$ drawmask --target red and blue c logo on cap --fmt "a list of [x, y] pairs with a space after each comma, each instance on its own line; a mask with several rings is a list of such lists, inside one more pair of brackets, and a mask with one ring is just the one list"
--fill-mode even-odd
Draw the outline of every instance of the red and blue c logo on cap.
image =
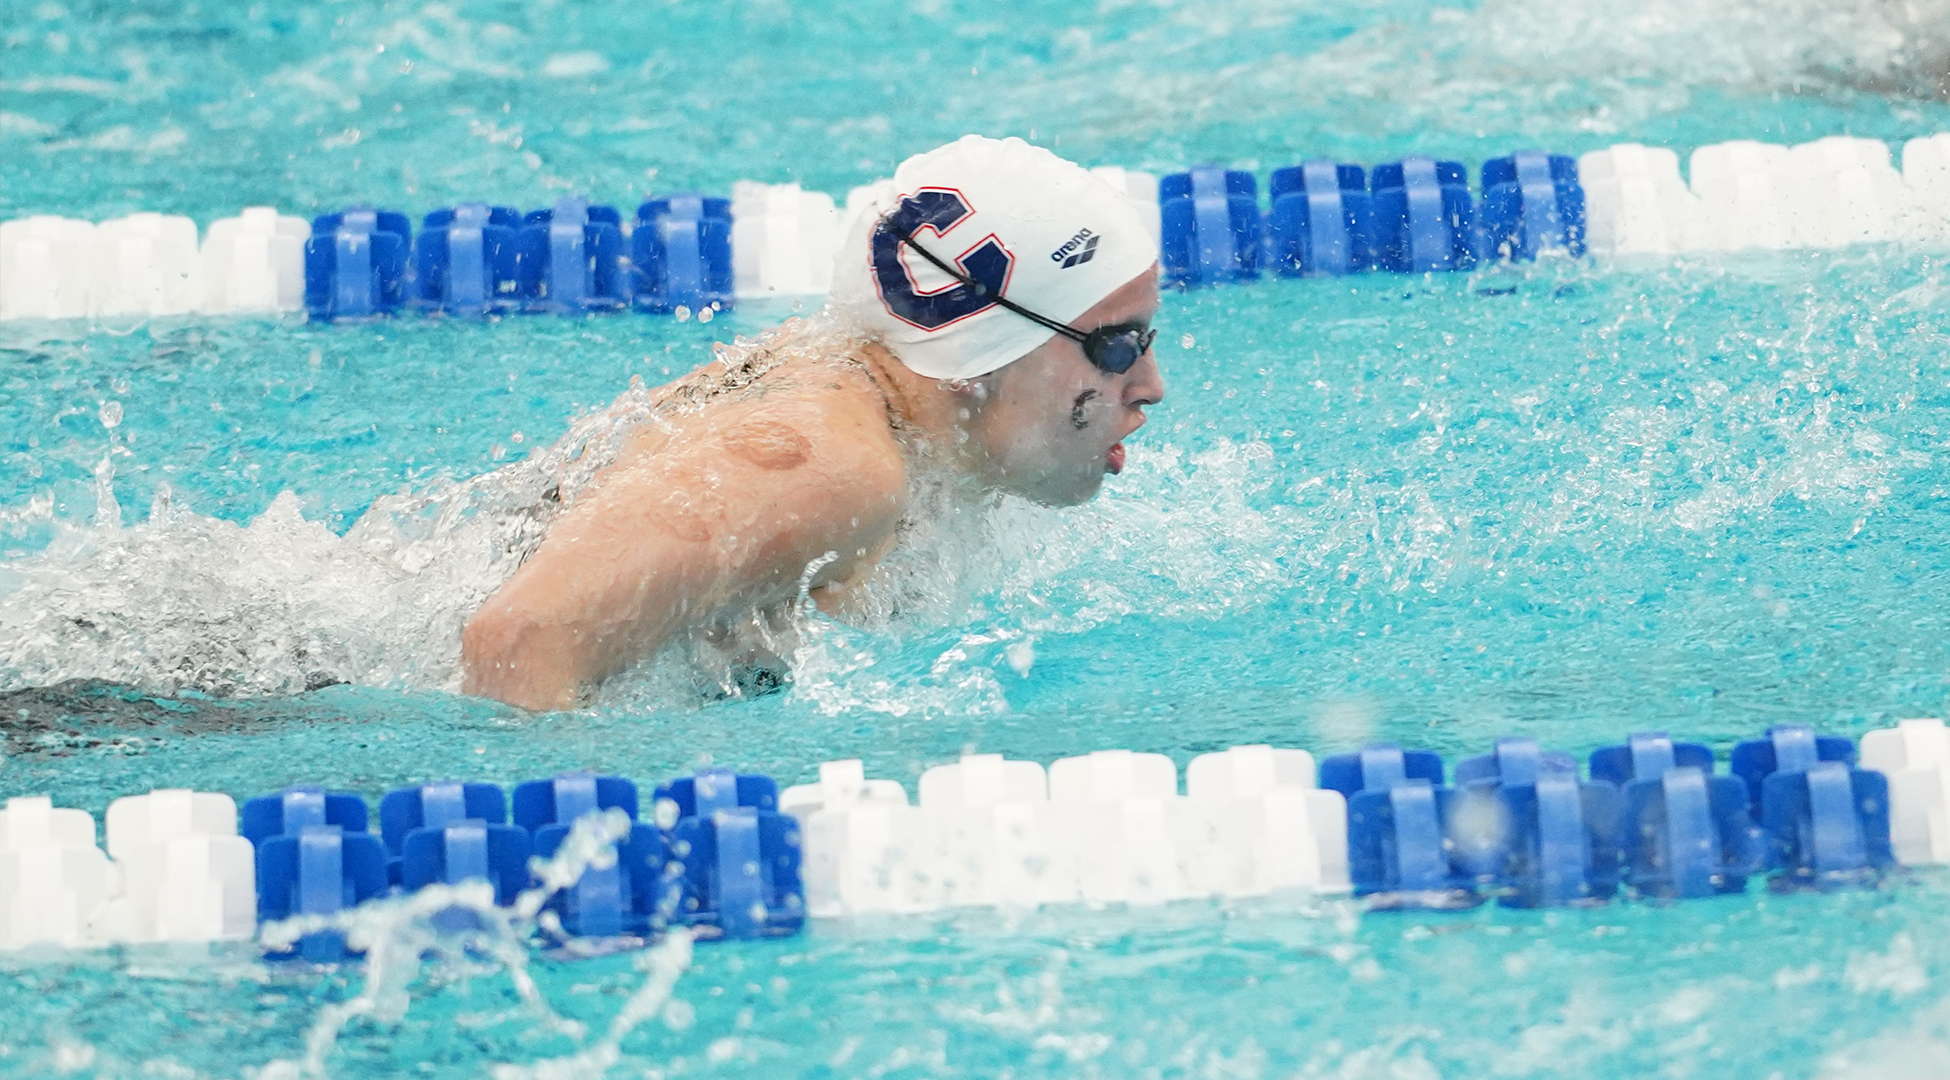
[[975, 211], [959, 191], [945, 188], [924, 188], [902, 199], [899, 206], [877, 223], [870, 239], [870, 259], [879, 296], [888, 312], [900, 320], [927, 331], [937, 330], [995, 306], [994, 296], [1004, 292], [1015, 259], [993, 233], [949, 259], [945, 251], [933, 250], [935, 255], [952, 264], [988, 291], [985, 296], [961, 281], [927, 293], [920, 289], [903, 255], [902, 232], [918, 241], [927, 233], [942, 241]]

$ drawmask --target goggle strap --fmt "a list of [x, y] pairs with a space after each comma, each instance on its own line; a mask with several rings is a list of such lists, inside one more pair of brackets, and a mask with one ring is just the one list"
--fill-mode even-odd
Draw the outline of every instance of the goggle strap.
[[975, 290], [978, 296], [988, 299], [1007, 310], [1081, 343], [1088, 339], [1088, 334], [1068, 325], [1048, 318], [1015, 303], [998, 293], [991, 293], [986, 286], [942, 260], [916, 242], [911, 233], [901, 230], [890, 221], [883, 219], [883, 223], [904, 243], [918, 253], [931, 264], [956, 280]]
[[[1087, 332], [1049, 318], [1015, 303], [998, 293], [991, 293], [988, 288], [957, 268], [943, 261], [916, 241], [911, 232], [901, 229], [884, 216], [880, 222], [896, 235], [900, 241], [918, 253], [928, 262], [957, 281], [973, 289], [978, 296], [989, 300], [1007, 310], [1082, 344], [1086, 355], [1094, 365], [1111, 374], [1121, 374], [1128, 370], [1149, 348], [1156, 335], [1156, 329], [1142, 330], [1136, 354], [1128, 364], [1114, 370], [1103, 364], [1098, 353], [1118, 336], [1132, 331], [1134, 327], [1103, 327]], [[1100, 343], [1095, 351], [1088, 347], [1093, 341]], [[1104, 333], [1115, 328], [1116, 333]]]

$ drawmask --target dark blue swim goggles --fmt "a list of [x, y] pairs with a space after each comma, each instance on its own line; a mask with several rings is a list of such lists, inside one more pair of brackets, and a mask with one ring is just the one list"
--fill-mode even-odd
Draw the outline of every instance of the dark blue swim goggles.
[[998, 293], [992, 295], [987, 287], [940, 259], [916, 242], [911, 232], [900, 228], [889, 219], [883, 219], [883, 224], [904, 243], [941, 271], [974, 290], [977, 296], [986, 298], [1006, 309], [1080, 343], [1084, 355], [1098, 368], [1109, 374], [1125, 374], [1151, 347], [1157, 332], [1144, 323], [1122, 323], [1109, 325], [1086, 331], [1046, 317], [1014, 303]]

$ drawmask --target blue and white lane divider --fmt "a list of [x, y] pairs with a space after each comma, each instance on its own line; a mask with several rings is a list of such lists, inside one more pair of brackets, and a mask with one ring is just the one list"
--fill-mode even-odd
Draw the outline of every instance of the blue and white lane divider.
[[[106, 815], [106, 850], [97, 847], [93, 817], [39, 797], [11, 798], [0, 812], [0, 947], [249, 939], [263, 921], [335, 915], [368, 900], [436, 885], [486, 881], [497, 904], [515, 904], [578, 823], [610, 814], [612, 859], [601, 859], [548, 901], [555, 925], [566, 936], [648, 938], [677, 925], [709, 937], [752, 938], [798, 933], [806, 918], [1107, 901], [1139, 905], [1190, 899], [1352, 893], [1376, 908], [1453, 908], [1487, 902], [1534, 907], [1741, 893], [1756, 876], [1786, 887], [1870, 886], [1897, 867], [1950, 864], [1950, 730], [1926, 718], [1851, 740], [1785, 724], [1735, 746], [1722, 773], [1709, 747], [1647, 732], [1593, 752], [1586, 763], [1515, 737], [1449, 768], [1436, 752], [1380, 744], [1316, 760], [1306, 750], [1245, 746], [1193, 758], [1182, 780], [1169, 757], [1113, 749], [1041, 764], [976, 754], [923, 772], [914, 803], [898, 782], [866, 778], [858, 760], [822, 763], [816, 782], [779, 791], [772, 778], [714, 770], [660, 784], [645, 803], [634, 781], [575, 772], [515, 786], [444, 781], [390, 792], [379, 803], [376, 834], [363, 797], [308, 786], [234, 803], [228, 795], [165, 789], [113, 801]], [[301, 938], [286, 952], [320, 963], [348, 957], [347, 941], [329, 928]]]
[[[878, 184], [853, 189], [842, 208], [825, 193], [740, 181], [728, 199], [687, 193], [646, 200], [633, 216], [577, 197], [527, 212], [478, 202], [434, 209], [414, 224], [401, 212], [357, 206], [304, 220], [258, 206], [199, 230], [187, 217], [145, 213], [96, 224], [53, 215], [0, 222], [0, 320], [304, 312], [323, 321], [423, 312], [469, 317], [520, 312], [579, 313], [628, 309], [708, 318], [740, 298], [825, 293], [837, 244]], [[1671, 255], [1689, 252], [1837, 248], [1862, 243], [1950, 244], [1950, 133], [1907, 141], [1897, 170], [1883, 142], [1837, 135], [1792, 147], [1737, 140], [1693, 151], [1685, 180], [1675, 151], [1626, 143], [1573, 158], [1528, 150], [1485, 161], [1474, 177], [1462, 163], [1414, 156], [1373, 166], [1318, 160], [1272, 170], [1263, 209], [1254, 173], [1211, 164], [1160, 177], [1111, 166], [1093, 170], [1139, 205], [1160, 244], [1166, 281], [1185, 288], [1280, 276], [1457, 271], [1500, 260], [1530, 260], [1545, 254]]]

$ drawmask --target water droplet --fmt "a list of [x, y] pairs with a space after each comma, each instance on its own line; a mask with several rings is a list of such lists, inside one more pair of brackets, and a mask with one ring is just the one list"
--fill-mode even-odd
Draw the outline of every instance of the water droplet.
[[112, 430], [119, 426], [123, 418], [124, 412], [122, 402], [111, 400], [101, 405], [99, 415], [100, 421], [105, 428]]
[[689, 320], [691, 313], [689, 308], [684, 305], [679, 305], [674, 309], [673, 314], [677, 322], [682, 323]]
[[666, 1003], [662, 1011], [663, 1022], [671, 1031], [682, 1031], [687, 1029], [694, 1023], [696, 1015], [695, 1007], [683, 1000], [673, 999]]

